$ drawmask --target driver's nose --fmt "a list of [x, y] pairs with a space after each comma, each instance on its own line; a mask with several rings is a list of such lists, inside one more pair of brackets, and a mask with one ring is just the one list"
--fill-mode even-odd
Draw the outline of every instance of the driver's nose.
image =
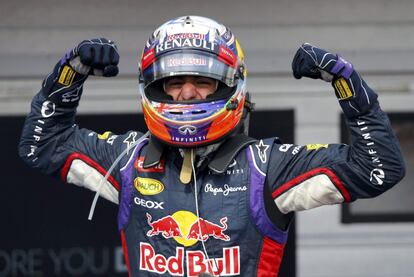
[[192, 100], [197, 98], [197, 94], [196, 87], [192, 82], [185, 82], [182, 87], [182, 88], [181, 94], [182, 100]]

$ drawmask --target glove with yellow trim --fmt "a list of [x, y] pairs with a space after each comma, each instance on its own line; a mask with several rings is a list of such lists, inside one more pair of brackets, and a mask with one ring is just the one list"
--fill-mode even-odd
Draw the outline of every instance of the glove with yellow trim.
[[119, 56], [117, 48], [113, 41], [103, 38], [95, 38], [97, 39], [84, 40], [75, 47], [67, 52], [54, 67], [53, 72], [46, 77], [43, 82], [42, 94], [50, 101], [54, 103], [70, 107], [77, 106], [82, 94], [83, 84], [89, 75], [94, 75], [108, 77], [116, 76], [119, 71], [118, 66], [119, 60]]
[[353, 65], [337, 54], [333, 54], [323, 49], [314, 46], [308, 43], [304, 43], [297, 51], [292, 62], [292, 68], [294, 77], [298, 79], [305, 77], [316, 79], [321, 79], [331, 83], [335, 90], [336, 95], [344, 112], [347, 117], [355, 117], [366, 113], [373, 104], [377, 102], [377, 95], [365, 82], [354, 69]]
[[84, 40], [75, 47], [67, 52], [61, 59], [61, 65], [62, 65], [68, 62], [75, 71], [83, 75], [94, 75], [108, 77], [116, 76], [119, 71], [118, 67], [119, 59], [119, 54], [116, 46], [114, 42], [105, 38], [96, 38], [94, 39]]

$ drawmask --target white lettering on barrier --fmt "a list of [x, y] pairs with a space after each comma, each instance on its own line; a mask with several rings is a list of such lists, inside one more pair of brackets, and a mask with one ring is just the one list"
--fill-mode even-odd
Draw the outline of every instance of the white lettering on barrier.
[[114, 251], [114, 271], [118, 273], [124, 273], [128, 271], [128, 269], [125, 263], [125, 260], [122, 247], [116, 247]]
[[[41, 249], [37, 248], [31, 249], [13, 249], [8, 251], [4, 250], [0, 250], [0, 276], [46, 276], [47, 273], [56, 276], [94, 275], [101, 275], [108, 272], [111, 264], [109, 248], [105, 247], [101, 251], [90, 247], [83, 248], [77, 247], [72, 248], [52, 249]], [[120, 262], [118, 262], [114, 272], [126, 272], [127, 270], [121, 267]], [[122, 252], [122, 247], [117, 247], [121, 250], [119, 260], [123, 259]]]

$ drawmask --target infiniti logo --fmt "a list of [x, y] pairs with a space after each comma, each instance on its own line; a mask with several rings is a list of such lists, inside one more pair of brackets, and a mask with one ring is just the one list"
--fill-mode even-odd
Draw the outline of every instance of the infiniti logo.
[[384, 181], [385, 175], [384, 171], [381, 169], [376, 168], [372, 170], [370, 174], [370, 179], [371, 183], [378, 185], [382, 185]]
[[194, 135], [197, 131], [197, 127], [196, 127], [192, 125], [183, 125], [178, 128], [179, 133], [183, 135]]

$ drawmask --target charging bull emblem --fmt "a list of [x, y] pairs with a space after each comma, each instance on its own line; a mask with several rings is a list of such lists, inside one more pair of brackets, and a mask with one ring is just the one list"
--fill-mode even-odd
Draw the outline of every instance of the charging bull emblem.
[[179, 226], [177, 222], [173, 217], [169, 215], [159, 219], [152, 222], [152, 217], [151, 215], [147, 213], [146, 215], [148, 224], [150, 225], [152, 229], [147, 232], [147, 236], [151, 237], [160, 234], [166, 239], [174, 237], [182, 237], [182, 234]]
[[146, 234], [150, 237], [161, 235], [167, 239], [173, 238], [178, 243], [187, 247], [193, 245], [199, 241], [206, 241], [211, 237], [215, 239], [226, 241], [230, 241], [231, 238], [225, 232], [229, 226], [227, 225], [228, 217], [222, 217], [219, 221], [219, 225], [208, 220], [198, 217], [190, 211], [178, 211], [173, 214], [165, 216], [154, 221], [152, 217], [148, 212], [146, 215], [148, 224], [151, 228]]
[[220, 221], [222, 226], [213, 223], [200, 217], [196, 222], [194, 222], [191, 226], [186, 239], [195, 239], [201, 241], [205, 241], [211, 236], [216, 239], [224, 240], [225, 241], [229, 241], [230, 237], [223, 233], [227, 228], [227, 217], [223, 217]]

